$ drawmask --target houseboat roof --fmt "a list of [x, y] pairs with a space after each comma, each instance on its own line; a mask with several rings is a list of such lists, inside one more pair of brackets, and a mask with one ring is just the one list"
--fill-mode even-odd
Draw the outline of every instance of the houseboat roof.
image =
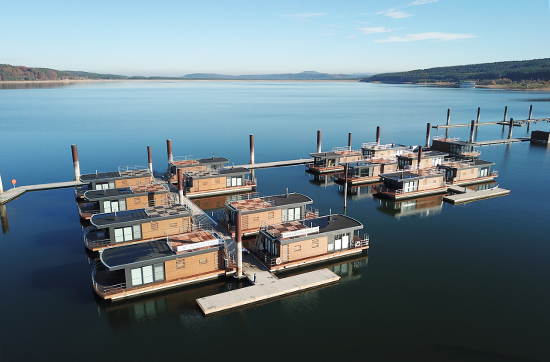
[[363, 143], [362, 145], [362, 149], [376, 150], [397, 149], [405, 149], [409, 148], [409, 146], [401, 144], [378, 144], [375, 142], [372, 142], [368, 143]]
[[379, 175], [386, 179], [401, 180], [417, 178], [419, 179], [423, 178], [434, 177], [443, 177], [443, 172], [436, 169], [430, 168], [428, 169], [420, 169], [413, 171], [400, 171], [389, 173]]
[[461, 142], [459, 138], [434, 138], [432, 141], [432, 145], [434, 141], [435, 142], [443, 142], [452, 144], [463, 145], [475, 145], [474, 143], [462, 141]]
[[117, 199], [123, 196], [131, 195], [136, 196], [148, 195], [149, 194], [154, 193], [158, 194], [163, 193], [168, 193], [169, 191], [164, 185], [160, 184], [150, 184], [148, 185], [141, 185], [122, 188], [99, 190], [89, 190], [84, 193], [84, 198], [90, 201], [94, 201], [112, 199]]
[[165, 219], [170, 219], [178, 217], [190, 216], [192, 214], [182, 205], [176, 204], [167, 206], [163, 205], [138, 209], [132, 210], [121, 211], [113, 213], [100, 214], [96, 214], [91, 217], [90, 223], [98, 228], [106, 228], [115, 225], [120, 226], [136, 224], [138, 222], [155, 221]]
[[229, 168], [217, 170], [213, 170], [191, 171], [185, 172], [187, 177], [192, 177], [195, 179], [201, 179], [212, 178], [222, 176], [247, 174], [251, 172], [248, 168], [240, 167], [236, 167], [234, 168]]
[[[439, 151], [431, 150], [429, 151], [423, 151], [422, 153], [422, 157], [423, 159], [427, 158], [442, 157], [448, 156], [448, 153], [443, 152]], [[417, 151], [402, 154], [397, 156], [398, 157], [413, 158], [418, 158], [418, 150], [415, 150]]]
[[172, 164], [178, 167], [191, 166], [201, 165], [214, 164], [222, 164], [227, 163], [230, 161], [226, 158], [222, 157], [212, 157], [210, 158], [194, 159], [173, 161]]
[[[183, 256], [188, 256], [200, 254], [207, 252], [211, 249], [220, 247], [219, 238], [208, 231], [201, 230], [179, 235], [168, 238], [164, 238], [136, 244], [119, 246], [115, 248], [104, 249], [100, 253], [101, 262], [110, 270], [120, 270], [130, 265], [138, 267], [142, 264], [150, 264], [155, 260], [162, 261], [181, 258]], [[177, 251], [178, 247], [184, 245], [193, 246], [194, 243], [197, 247], [184, 251]], [[211, 245], [206, 245], [210, 242]]]
[[235, 201], [229, 203], [232, 207], [238, 210], [242, 213], [246, 213], [257, 210], [296, 204], [310, 204], [314, 201], [309, 197], [305, 195], [297, 193], [290, 193], [286, 194], [248, 199]]
[[140, 169], [138, 170], [130, 170], [109, 172], [105, 172], [89, 174], [84, 174], [80, 176], [80, 182], [90, 182], [96, 180], [112, 180], [119, 179], [138, 178], [152, 176], [152, 173], [147, 169]]
[[310, 153], [310, 156], [312, 157], [323, 158], [336, 157], [340, 157], [343, 155], [332, 151], [326, 151], [328, 152], [314, 153]]
[[[347, 229], [360, 229], [364, 226], [359, 221], [347, 216], [339, 214], [335, 214], [302, 221], [292, 221], [280, 224], [268, 226], [266, 230], [270, 234], [281, 241], [282, 245], [291, 241], [295, 241], [296, 238], [314, 234], [316, 235], [324, 233]], [[309, 229], [314, 229], [318, 227], [318, 233], [317, 231], [306, 234], [305, 232]], [[304, 230], [304, 234], [300, 233], [300, 230]]]
[[462, 161], [455, 161], [444, 163], [440, 165], [439, 166], [443, 168], [463, 169], [468, 168], [476, 168], [480, 166], [490, 166], [495, 165], [495, 163], [490, 161], [486, 161], [477, 159], [472, 159], [474, 160]]

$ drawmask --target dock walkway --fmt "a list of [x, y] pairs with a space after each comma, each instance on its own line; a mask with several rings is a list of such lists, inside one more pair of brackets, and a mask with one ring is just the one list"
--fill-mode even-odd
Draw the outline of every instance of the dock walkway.
[[251, 286], [197, 299], [197, 303], [205, 315], [209, 315], [221, 312], [278, 297], [333, 283], [339, 282], [340, 276], [326, 268], [325, 269], [317, 270], [282, 279], [262, 280], [258, 280], [257, 284]]
[[73, 187], [76, 186], [81, 185], [81, 181], [70, 181], [68, 182], [62, 182], [43, 184], [31, 185], [16, 187], [5, 191], [0, 194], [0, 204], [4, 204], [18, 197], [28, 191], [36, 191], [53, 189]]
[[464, 187], [454, 186], [449, 187], [449, 191], [455, 192], [456, 194], [445, 196], [444, 195], [443, 200], [452, 204], [458, 204], [490, 198], [506, 195], [510, 194], [510, 190], [504, 189], [497, 187], [490, 189], [475, 191]]
[[249, 169], [256, 169], [267, 168], [282, 167], [289, 166], [300, 165], [308, 163], [313, 162], [312, 157], [307, 159], [300, 159], [294, 160], [278, 161], [261, 163], [247, 164], [243, 165], [233, 166], [235, 168], [241, 167]]
[[486, 146], [504, 144], [514, 143], [530, 141], [530, 137], [520, 137], [522, 138], [503, 139], [499, 140], [485, 141], [474, 142], [475, 147], [476, 146]]

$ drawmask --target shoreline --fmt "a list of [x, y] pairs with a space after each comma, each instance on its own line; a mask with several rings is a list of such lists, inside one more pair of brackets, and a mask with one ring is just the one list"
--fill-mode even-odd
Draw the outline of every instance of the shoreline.
[[233, 82], [347, 82], [359, 82], [359, 79], [80, 79], [76, 80], [72, 79], [65, 79], [61, 80], [36, 80], [26, 81], [22, 80], [12, 81], [0, 81], [0, 84], [46, 84], [50, 83], [57, 84], [84, 83], [111, 82], [135, 82], [139, 81], [154, 82]]
[[[474, 89], [496, 89], [516, 91], [535, 91], [550, 92], [550, 87], [532, 88], [527, 88], [511, 87], [507, 85], [480, 85], [476, 84]], [[391, 84], [399, 84], [417, 86], [431, 86], [445, 88], [458, 88], [455, 83], [451, 82], [437, 82], [423, 83], [401, 82], [388, 82], [376, 81], [368, 82], [368, 81], [364, 83]], [[466, 89], [473, 89], [471, 88], [463, 88]]]

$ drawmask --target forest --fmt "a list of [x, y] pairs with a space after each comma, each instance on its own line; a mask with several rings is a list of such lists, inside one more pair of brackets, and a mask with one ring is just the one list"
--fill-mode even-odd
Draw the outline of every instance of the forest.
[[47, 68], [33, 68], [22, 66], [14, 66], [6, 64], [0, 64], [0, 81], [46, 81], [69, 80], [80, 80], [103, 79], [126, 79], [127, 77], [123, 76], [75, 71], [60, 71]]

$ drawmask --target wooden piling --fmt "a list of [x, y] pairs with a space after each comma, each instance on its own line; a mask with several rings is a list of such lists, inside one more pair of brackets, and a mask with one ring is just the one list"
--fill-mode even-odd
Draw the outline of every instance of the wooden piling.
[[75, 144], [71, 145], [72, 154], [73, 162], [74, 169], [75, 181], [80, 181], [80, 171], [78, 154], [77, 145], [73, 145]]
[[509, 107], [505, 106], [504, 117], [503, 122], [506, 122], [507, 120], [507, 114], [508, 108]]
[[1, 178], [1, 173], [0, 176], [0, 194], [4, 192], [3, 187], [2, 179]]
[[171, 163], [173, 162], [172, 142], [171, 140], [172, 139], [167, 139], [167, 148], [168, 162]]
[[177, 170], [178, 194], [179, 194], [179, 202], [182, 206], [184, 204], [184, 200], [183, 183], [183, 169], [179, 168]]
[[235, 216], [235, 230], [236, 252], [236, 265], [237, 263], [236, 278], [241, 279], [243, 275], [242, 268], [242, 235], [241, 216], [240, 211], [237, 210]]
[[148, 160], [148, 167], [150, 172], [153, 173], [152, 158], [151, 150], [151, 146], [147, 146]]
[[9, 227], [7, 215], [6, 205], [4, 204], [0, 204], [0, 219], [2, 228], [2, 232], [5, 234], [9, 233]]
[[474, 139], [474, 130], [475, 122], [473, 119], [471, 122], [470, 131], [470, 135], [469, 142], [472, 143], [473, 143]]
[[[450, 124], [450, 114], [451, 110], [452, 109], [448, 108], [447, 115], [446, 125], [449, 126]], [[448, 139], [449, 133], [449, 128], [447, 127], [445, 131], [445, 138]]]
[[318, 130], [317, 133], [317, 153], [320, 153], [321, 151], [321, 130]]
[[254, 164], [255, 162], [255, 153], [254, 140], [254, 136], [252, 133], [250, 136], [249, 134], [250, 152], [250, 164]]
[[530, 126], [531, 122], [528, 122], [532, 119], [532, 115], [533, 105], [530, 105], [529, 115], [527, 125], [527, 132], [529, 132], [530, 128]]
[[[344, 169], [344, 213], [347, 207], [347, 192], [348, 186], [347, 181], [349, 165], [346, 161]], [[350, 134], [351, 136], [351, 133]]]
[[381, 130], [380, 126], [377, 126], [376, 137], [376, 141], [377, 145], [380, 145], [380, 140]]
[[426, 146], [427, 148], [430, 147], [430, 140], [431, 124], [429, 123], [427, 123], [426, 140]]
[[512, 131], [514, 122], [512, 117], [511, 119], [510, 117], [509, 128], [508, 139], [511, 139], [512, 137]]
[[351, 151], [352, 147], [352, 135], [351, 131], [348, 135], [348, 150]]
[[481, 109], [479, 106], [477, 112], [476, 124], [479, 124], [480, 120], [480, 113]]
[[418, 153], [418, 167], [420, 170], [421, 166], [421, 163], [423, 154], [423, 150], [422, 146], [419, 146]]

